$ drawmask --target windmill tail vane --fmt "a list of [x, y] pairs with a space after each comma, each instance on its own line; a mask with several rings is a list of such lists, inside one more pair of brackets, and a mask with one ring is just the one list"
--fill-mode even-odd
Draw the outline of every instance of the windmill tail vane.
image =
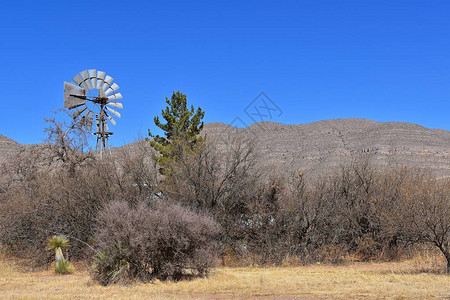
[[114, 109], [123, 109], [123, 104], [116, 101], [123, 98], [122, 94], [118, 92], [119, 86], [113, 82], [113, 78], [102, 71], [98, 71], [95, 69], [89, 69], [81, 72], [73, 77], [73, 83], [64, 82], [64, 107], [72, 111], [72, 117], [75, 121], [83, 123], [89, 131], [92, 131], [92, 127], [95, 115], [96, 127], [96, 131], [91, 133], [97, 137], [96, 149], [100, 151], [100, 157], [103, 157], [103, 153], [109, 146], [109, 137], [114, 133], [109, 131], [108, 122], [115, 126], [116, 122], [111, 115], [121, 119], [121, 114]]

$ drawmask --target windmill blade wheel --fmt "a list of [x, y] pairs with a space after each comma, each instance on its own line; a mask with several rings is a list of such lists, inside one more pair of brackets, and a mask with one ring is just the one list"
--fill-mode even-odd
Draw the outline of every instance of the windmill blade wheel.
[[119, 86], [112, 77], [108, 75], [103, 71], [99, 71], [96, 69], [88, 69], [80, 72], [72, 78], [73, 83], [64, 82], [64, 107], [71, 111], [74, 122], [82, 122], [88, 131], [92, 131], [94, 120], [94, 114], [96, 123], [94, 135], [97, 137], [96, 149], [100, 151], [100, 157], [103, 157], [103, 152], [108, 144], [108, 137], [114, 133], [109, 132], [108, 121], [115, 126], [117, 124], [111, 115], [121, 119], [121, 114], [114, 109], [123, 109], [123, 104], [115, 101], [123, 98], [122, 94], [118, 92]]

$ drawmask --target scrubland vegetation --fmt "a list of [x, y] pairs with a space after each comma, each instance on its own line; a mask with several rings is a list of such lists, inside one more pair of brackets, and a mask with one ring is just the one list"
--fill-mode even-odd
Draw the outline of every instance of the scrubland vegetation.
[[[202, 111], [187, 110], [182, 94], [176, 94], [167, 100], [165, 138], [155, 136], [151, 142], [143, 140], [100, 161], [93, 152], [84, 151], [83, 131], [76, 128], [67, 134], [64, 125], [51, 121], [49, 142], [45, 148], [29, 153], [18, 154], [15, 160], [4, 166], [4, 180], [0, 190], [0, 242], [4, 250], [36, 267], [45, 267], [51, 263], [53, 254], [45, 250], [49, 237], [62, 234], [71, 241], [67, 253], [69, 260], [88, 262], [91, 279], [103, 285], [141, 281], [158, 283], [148, 286], [136, 285], [130, 290], [169, 294], [192, 293], [196, 294], [267, 295], [277, 294], [325, 297], [372, 294], [376, 296], [391, 295], [415, 295], [406, 286], [405, 282], [430, 291], [435, 297], [448, 296], [448, 276], [436, 274], [450, 272], [450, 180], [436, 178], [422, 170], [394, 167], [383, 169], [373, 169], [369, 158], [361, 158], [320, 178], [311, 178], [300, 172], [275, 173], [256, 164], [258, 153], [251, 141], [230, 137], [224, 149], [207, 137], [200, 137]], [[394, 261], [410, 257], [423, 245], [434, 247], [441, 259], [438, 267], [431, 270], [435, 274], [423, 281], [422, 275], [398, 262], [399, 273], [390, 267], [372, 270], [371, 263], [336, 267], [350, 261]], [[89, 284], [85, 267], [79, 274], [69, 275], [74, 289], [99, 290], [98, 286]], [[159, 282], [203, 277], [212, 273], [210, 279], [198, 279], [177, 285]], [[2, 274], [20, 281], [15, 268]], [[311, 285], [309, 292], [302, 292], [306, 285]], [[283, 269], [276, 266], [300, 265]], [[253, 266], [247, 269], [229, 269], [246, 266]], [[402, 282], [393, 288], [391, 282]], [[111, 288], [102, 293], [115, 293]], [[332, 292], [340, 287], [346, 291]], [[248, 275], [252, 282], [244, 283]], [[48, 287], [54, 282], [43, 282]]]

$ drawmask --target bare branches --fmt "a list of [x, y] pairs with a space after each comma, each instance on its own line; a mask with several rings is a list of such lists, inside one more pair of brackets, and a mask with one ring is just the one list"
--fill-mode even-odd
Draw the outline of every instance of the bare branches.
[[[63, 121], [58, 121], [54, 118], [46, 119], [44, 120], [50, 125], [43, 131], [47, 134], [44, 147], [47, 158], [48, 165], [59, 164], [68, 169], [69, 173], [74, 173], [75, 169], [86, 163], [92, 162], [95, 158], [89, 145], [89, 140], [90, 134], [87, 129], [85, 123], [72, 120], [70, 125]], [[62, 111], [70, 116], [69, 112], [65, 110]]]

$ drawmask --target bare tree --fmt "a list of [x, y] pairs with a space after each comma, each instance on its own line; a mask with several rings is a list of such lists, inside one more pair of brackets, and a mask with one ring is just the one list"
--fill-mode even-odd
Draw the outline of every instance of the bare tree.
[[223, 209], [227, 204], [227, 199], [238, 197], [252, 176], [254, 170], [255, 154], [252, 143], [241, 139], [234, 139], [227, 145], [227, 149], [223, 150], [218, 150], [213, 143], [206, 141], [197, 144], [194, 148], [179, 146], [176, 153], [177, 159], [173, 161], [169, 168], [170, 170], [161, 185], [163, 192], [170, 197], [189, 204], [189, 206], [194, 206], [198, 209]]
[[35, 145], [29, 146], [21, 145], [16, 151], [16, 152], [9, 155], [6, 160], [1, 164], [0, 173], [0, 192], [5, 192], [13, 185], [34, 180], [39, 173], [39, 170], [44, 160], [44, 154], [40, 145]]
[[409, 232], [412, 237], [417, 241], [422, 241], [430, 244], [438, 248], [446, 258], [447, 264], [446, 272], [450, 274], [450, 180], [431, 178], [430, 177], [419, 180], [412, 181], [408, 189], [408, 200], [405, 204], [405, 213], [403, 221], [403, 225]]
[[115, 181], [120, 189], [123, 199], [128, 199], [128, 201], [133, 201], [137, 202], [157, 198], [160, 196], [158, 188], [158, 183], [160, 179], [157, 163], [153, 158], [154, 152], [153, 148], [144, 140], [140, 140], [119, 150], [115, 150], [115, 158], [107, 157], [108, 161], [112, 159], [115, 161], [117, 172], [113, 172], [117, 177]]
[[54, 118], [46, 119], [44, 120], [50, 125], [44, 130], [47, 136], [45, 140], [44, 149], [48, 164], [53, 166], [56, 163], [58, 163], [67, 169], [70, 173], [74, 173], [75, 169], [86, 163], [93, 161], [95, 158], [90, 146], [89, 145], [89, 140], [90, 134], [87, 127], [87, 123], [71, 119], [71, 115], [68, 111], [64, 110], [62, 111], [70, 117], [71, 122], [69, 124], [64, 121], [58, 121]]

